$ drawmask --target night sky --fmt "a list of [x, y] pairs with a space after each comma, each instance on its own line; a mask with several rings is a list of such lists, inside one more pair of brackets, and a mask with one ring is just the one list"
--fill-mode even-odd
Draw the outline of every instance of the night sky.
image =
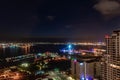
[[102, 40], [104, 39], [104, 35], [107, 34], [111, 33], [114, 30], [119, 28], [120, 26], [120, 0], [28, 0], [2, 0], [0, 2], [0, 38], [7, 37], [56, 37], [61, 38], [66, 37], [84, 39]]

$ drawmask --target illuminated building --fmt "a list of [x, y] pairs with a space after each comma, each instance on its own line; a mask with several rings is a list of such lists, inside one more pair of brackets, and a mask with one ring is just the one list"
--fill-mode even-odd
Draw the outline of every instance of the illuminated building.
[[113, 31], [112, 35], [110, 36], [106, 36], [107, 53], [103, 56], [102, 71], [102, 80], [120, 80], [120, 30], [116, 30], [118, 31]]
[[99, 63], [100, 57], [92, 56], [85, 56], [87, 55], [82, 56], [76, 55], [79, 56], [75, 58], [77, 59], [71, 60], [71, 74], [72, 74], [75, 79], [76, 77], [76, 80], [92, 80], [98, 78], [100, 75], [100, 71], [98, 74], [97, 70], [98, 71], [102, 70], [100, 68], [100, 61]]

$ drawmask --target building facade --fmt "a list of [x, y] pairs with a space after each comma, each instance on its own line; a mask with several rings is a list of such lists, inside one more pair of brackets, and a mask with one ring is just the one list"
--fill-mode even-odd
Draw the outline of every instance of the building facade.
[[94, 78], [97, 77], [98, 77], [100, 72], [98, 71], [100, 71], [100, 67], [97, 67], [101, 64], [98, 62], [93, 62], [89, 63], [83, 62], [79, 62], [72, 60], [71, 63], [71, 73], [73, 77], [77, 80], [94, 80], [92, 79], [99, 80]]
[[118, 31], [113, 31], [112, 35], [110, 36], [106, 36], [106, 45], [107, 53], [103, 56], [102, 69], [102, 73], [101, 71], [102, 75], [101, 73], [102, 80], [120, 80], [120, 30], [116, 30]]

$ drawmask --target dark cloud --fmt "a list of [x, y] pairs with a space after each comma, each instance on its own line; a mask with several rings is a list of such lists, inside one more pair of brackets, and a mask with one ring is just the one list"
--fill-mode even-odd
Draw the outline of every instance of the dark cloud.
[[[53, 36], [62, 37], [67, 37], [84, 38], [93, 37], [93, 39], [101, 39], [103, 35], [109, 31], [111, 32], [113, 28], [117, 25], [119, 26], [119, 22], [120, 20], [114, 19], [113, 21], [113, 18], [108, 20], [103, 20], [103, 17], [105, 16], [100, 15], [99, 11], [100, 12], [104, 15], [115, 15], [115, 16], [120, 14], [120, 9], [119, 11], [120, 5], [119, 0], [99, 0], [99, 1], [96, 5], [94, 2], [94, 0], [63, 0], [65, 1], [59, 0], [33, 0], [26, 2], [21, 0], [21, 1], [15, 0], [17, 1], [12, 1], [8, 0], [6, 1], [2, 0], [1, 0], [0, 11], [0, 28], [1, 26], [0, 32], [0, 36], [6, 37], [5, 36], [5, 35], [10, 37], [13, 36], [18, 36], [16, 37], [23, 36], [35, 36], [42, 37], [40, 36], [49, 37]], [[96, 10], [93, 9], [93, 7], [94, 3], [95, 5], [94, 7]], [[98, 10], [99, 12], [95, 11]], [[3, 1], [5, 2], [3, 3], [2, 1]], [[117, 18], [119, 17], [114, 17]]]
[[51, 22], [52, 21], [55, 19], [55, 16], [47, 16], [47, 20], [48, 18]]
[[101, 0], [93, 7], [104, 15], [115, 16], [116, 16], [120, 15], [120, 5], [119, 1], [113, 0]]
[[66, 25], [65, 28], [70, 29], [68, 28], [72, 28], [72, 25]]

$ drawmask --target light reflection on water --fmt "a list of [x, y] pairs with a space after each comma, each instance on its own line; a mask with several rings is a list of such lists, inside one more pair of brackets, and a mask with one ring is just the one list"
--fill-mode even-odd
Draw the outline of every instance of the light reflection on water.
[[[61, 49], [65, 48], [67, 46], [65, 45], [53, 45], [43, 44], [45, 45], [40, 44], [39, 45], [35, 45], [29, 46], [30, 45], [18, 46], [15, 45], [11, 46], [13, 45], [9, 46], [0, 46], [0, 58], [4, 58], [9, 57], [22, 55], [32, 53], [38, 53], [41, 52], [39, 53], [48, 52], [46, 51], [50, 52], [61, 53], [60, 50]], [[94, 46], [83, 46], [75, 45], [75, 47], [74, 47], [76, 50], [81, 49], [90, 49], [96, 47]]]
[[22, 47], [12, 46], [6, 47], [2, 46], [4, 47], [0, 47], [0, 58], [10, 57], [15, 56], [17, 56], [29, 53], [30, 47], [29, 48], [27, 47]]

